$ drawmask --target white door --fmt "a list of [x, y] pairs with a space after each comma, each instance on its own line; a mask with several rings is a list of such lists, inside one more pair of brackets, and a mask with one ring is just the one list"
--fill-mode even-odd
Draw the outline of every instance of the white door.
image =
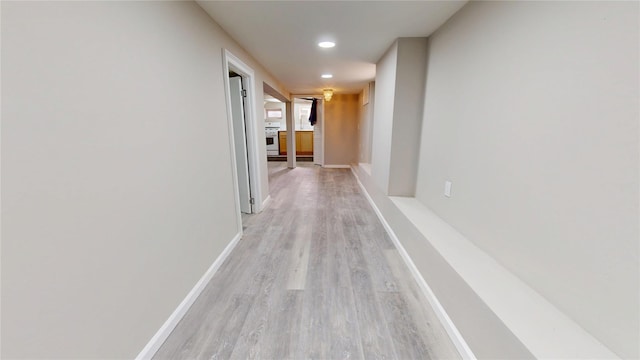
[[323, 100], [318, 100], [316, 108], [317, 114], [317, 120], [314, 126], [313, 141], [313, 160], [314, 164], [323, 166], [323, 133], [324, 123], [323, 104]]
[[238, 183], [241, 213], [252, 213], [251, 202], [250, 184], [247, 147], [246, 139], [244, 110], [242, 78], [238, 76], [229, 78], [231, 105], [231, 109], [233, 121], [233, 127]]

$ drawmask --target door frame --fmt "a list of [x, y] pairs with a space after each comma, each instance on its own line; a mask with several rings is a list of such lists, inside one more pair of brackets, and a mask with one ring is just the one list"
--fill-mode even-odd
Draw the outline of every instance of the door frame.
[[[321, 107], [320, 116], [319, 120], [321, 133], [321, 163], [316, 165], [324, 167], [325, 161], [325, 121], [325, 101], [322, 94], [297, 94], [293, 95], [292, 93], [290, 102], [291, 104], [291, 108], [292, 118], [295, 118], [295, 114], [293, 114], [294, 104], [296, 98], [316, 98], [318, 101], [318, 106]], [[289, 124], [287, 124], [287, 137], [292, 136], [289, 132]], [[297, 154], [297, 148], [296, 150], [296, 154], [293, 155], [294, 161]], [[291, 119], [294, 126], [295, 126], [295, 120]], [[293, 163], [295, 168], [295, 160]], [[316, 164], [314, 159], [313, 163]], [[295, 130], [293, 134], [295, 136]]]
[[250, 189], [253, 200], [252, 209], [252, 213], [256, 213], [262, 211], [262, 193], [260, 183], [261, 176], [258, 155], [259, 141], [256, 117], [255, 88], [255, 71], [227, 49], [222, 49], [224, 85], [226, 99], [227, 115], [228, 135], [231, 157], [231, 168], [236, 206], [236, 213], [238, 221], [239, 231], [242, 232], [242, 224], [235, 148], [233, 128], [233, 118], [231, 112], [231, 103], [229, 79], [229, 71], [232, 70], [242, 77], [247, 95], [245, 99], [245, 126], [247, 147]]
[[245, 117], [245, 108], [246, 88], [243, 77], [230, 70], [228, 80], [230, 84], [231, 109], [231, 113], [233, 120], [235, 157], [237, 167], [239, 196], [240, 200], [240, 208], [242, 213], [252, 214], [253, 210], [252, 201], [252, 192], [250, 186], [251, 180], [249, 174], [249, 169], [247, 143], [247, 133]]

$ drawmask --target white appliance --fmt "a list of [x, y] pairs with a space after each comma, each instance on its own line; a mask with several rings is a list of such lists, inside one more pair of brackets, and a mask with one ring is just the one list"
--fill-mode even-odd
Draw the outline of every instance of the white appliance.
[[267, 155], [279, 155], [279, 147], [278, 132], [280, 128], [280, 122], [265, 122], [265, 127], [266, 145]]

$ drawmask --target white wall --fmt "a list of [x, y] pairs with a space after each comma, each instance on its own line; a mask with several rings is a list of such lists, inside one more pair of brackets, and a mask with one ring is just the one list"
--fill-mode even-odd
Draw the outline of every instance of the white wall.
[[378, 91], [375, 92], [376, 110], [374, 114], [372, 162], [372, 173], [378, 185], [387, 195], [414, 196], [421, 128], [425, 83], [426, 64], [428, 44], [427, 39], [423, 38], [398, 38], [377, 64], [376, 82]]
[[308, 120], [309, 116], [303, 114], [301, 119], [301, 109], [302, 111], [306, 110], [306, 114], [310, 114], [310, 111], [312, 103], [311, 101], [301, 100], [296, 98], [293, 102], [293, 110], [295, 125], [295, 130], [313, 130], [314, 128]]
[[397, 40], [398, 46], [396, 65], [396, 74], [393, 115], [391, 157], [390, 162], [388, 195], [415, 196], [417, 166], [420, 143], [420, 134], [422, 123], [424, 93], [425, 89], [425, 80], [428, 43], [426, 38], [422, 37], [415, 38], [401, 38]]
[[256, 70], [257, 115], [262, 113], [262, 81], [268, 81], [275, 89], [280, 86], [193, 2], [2, 2], [2, 10], [2, 282], [2, 358], [134, 358], [237, 233], [223, 80], [222, 47], [227, 48]]
[[[638, 357], [639, 288], [638, 245], [638, 165], [639, 73], [638, 2], [472, 2], [464, 8], [431, 38], [427, 80], [426, 100], [416, 197], [549, 300], [618, 354], [625, 357]], [[445, 180], [453, 181], [452, 198], [445, 198], [442, 194]]]
[[365, 86], [367, 90], [363, 90], [363, 94], [360, 98], [364, 97], [364, 92], [368, 90], [368, 103], [364, 104], [363, 105], [360, 112], [360, 118], [358, 127], [359, 129], [359, 149], [358, 162], [371, 165], [372, 142], [373, 134], [373, 120], [375, 97], [375, 82], [371, 82]]
[[[281, 102], [274, 102], [268, 101], [270, 102], [264, 102], [264, 109], [277, 109], [282, 111], [282, 117], [280, 118], [264, 118], [265, 123], [266, 122], [279, 122], [280, 124], [280, 129], [285, 130], [286, 128], [286, 118], [285, 120], [286, 113], [285, 104]], [[264, 110], [263, 113], [265, 113]]]
[[389, 175], [392, 143], [391, 138], [393, 126], [394, 101], [395, 95], [396, 70], [398, 47], [398, 42], [394, 43], [376, 65], [376, 76], [375, 107], [371, 159], [371, 172], [375, 182], [378, 187], [387, 193], [389, 185]]

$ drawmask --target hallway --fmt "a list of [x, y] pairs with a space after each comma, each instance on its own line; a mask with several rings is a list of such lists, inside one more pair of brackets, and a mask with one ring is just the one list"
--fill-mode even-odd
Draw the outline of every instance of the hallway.
[[458, 354], [371, 207], [361, 192], [352, 173], [346, 169], [326, 169], [303, 163], [292, 171], [282, 162], [269, 162], [269, 175], [272, 200], [266, 211], [246, 218], [244, 236], [183, 319], [157, 353], [154, 359], [235, 358], [285, 359], [290, 358], [356, 359], [385, 358], [394, 359], [458, 358]]

